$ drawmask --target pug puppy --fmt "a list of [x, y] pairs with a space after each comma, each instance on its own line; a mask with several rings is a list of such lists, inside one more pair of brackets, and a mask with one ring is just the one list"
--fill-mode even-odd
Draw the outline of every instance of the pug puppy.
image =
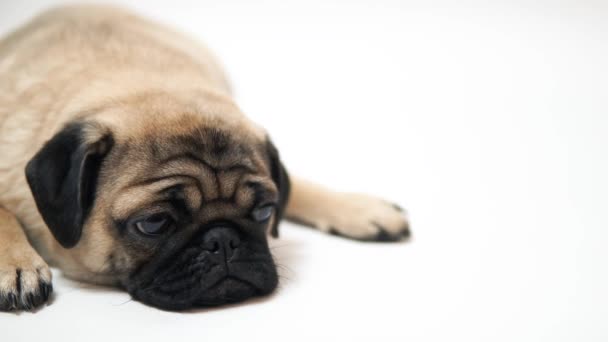
[[71, 6], [49, 10], [0, 41], [0, 309], [5, 310], [31, 310], [45, 304], [52, 292], [51, 266], [59, 267], [66, 276], [82, 281], [122, 287], [137, 300], [162, 309], [177, 310], [235, 302], [271, 293], [277, 286], [277, 272], [267, 241], [268, 233], [277, 237], [279, 221], [284, 217], [328, 233], [365, 241], [397, 241], [409, 236], [408, 224], [401, 208], [372, 196], [335, 192], [289, 175], [266, 131], [243, 115], [231, 97], [230, 87], [217, 62], [204, 47], [182, 35], [118, 8], [93, 6]]

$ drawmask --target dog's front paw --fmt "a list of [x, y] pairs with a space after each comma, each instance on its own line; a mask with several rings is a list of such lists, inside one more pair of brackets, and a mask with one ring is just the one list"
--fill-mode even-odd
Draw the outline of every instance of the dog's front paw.
[[409, 223], [404, 211], [398, 206], [375, 197], [363, 194], [341, 193], [334, 193], [324, 199], [322, 203], [306, 218], [295, 218], [296, 221], [303, 221], [304, 224], [316, 227], [320, 230], [332, 234], [362, 241], [371, 241], [390, 242], [404, 240], [410, 237]]
[[0, 260], [0, 311], [17, 311], [26, 310], [30, 311], [40, 306], [48, 301], [52, 291], [52, 277], [51, 272], [47, 264], [36, 253], [32, 251], [16, 256], [8, 256], [4, 260]]

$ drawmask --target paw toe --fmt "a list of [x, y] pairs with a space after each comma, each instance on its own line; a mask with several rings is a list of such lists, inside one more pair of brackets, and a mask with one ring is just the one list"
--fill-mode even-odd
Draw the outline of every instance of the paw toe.
[[409, 239], [411, 236], [411, 230], [410, 232], [409, 227], [405, 227], [407, 228], [402, 229], [399, 234], [404, 239]]
[[17, 310], [23, 310], [30, 311], [40, 306], [48, 301], [50, 296], [52, 292], [52, 284], [41, 282], [37, 290], [35, 291], [26, 293], [21, 295], [21, 301], [17, 303]]
[[[40, 277], [40, 270], [25, 271], [21, 269], [17, 269], [14, 273], [11, 281], [12, 285], [9, 287], [4, 287], [0, 289], [0, 311], [31, 311], [42, 305], [48, 301], [52, 293], [52, 284]], [[4, 285], [7, 279], [2, 279]]]
[[378, 231], [375, 235], [369, 237], [367, 240], [371, 241], [384, 242], [397, 242], [409, 238], [410, 234], [409, 228], [405, 228], [394, 233], [389, 232], [389, 230], [382, 226], [375, 223], [372, 224], [377, 227]]
[[342, 234], [334, 227], [330, 227], [328, 231], [328, 232], [330, 235], [342, 237], [344, 235]]
[[404, 208], [399, 205], [395, 203], [391, 203], [391, 206], [397, 211], [403, 213], [405, 212]]
[[374, 239], [375, 241], [384, 242], [392, 242], [397, 240], [398, 238], [397, 236], [389, 234], [387, 231], [381, 228], [380, 228]]

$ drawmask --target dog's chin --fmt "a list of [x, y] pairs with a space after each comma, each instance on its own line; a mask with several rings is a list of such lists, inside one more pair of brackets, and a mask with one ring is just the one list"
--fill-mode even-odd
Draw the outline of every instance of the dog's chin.
[[196, 271], [196, 267], [187, 267], [188, 271], [184, 273], [184, 268], [179, 266], [180, 272], [158, 272], [152, 281], [143, 281], [139, 279], [133, 279], [126, 284], [126, 288], [133, 298], [146, 304], [165, 310], [177, 311], [216, 306], [241, 302], [253, 297], [264, 296], [274, 291], [278, 283], [278, 277], [274, 263], [266, 261], [265, 262], [235, 263], [232, 268], [229, 264], [223, 265], [216, 265], [210, 269], [201, 268], [207, 272]]
[[[156, 288], [134, 288], [128, 289], [133, 298], [146, 304], [165, 310], [178, 311], [199, 308], [212, 307], [241, 302], [254, 297], [264, 296], [270, 294], [276, 288], [277, 282], [276, 278], [270, 283], [263, 286], [257, 286], [248, 281], [242, 280], [234, 276], [227, 276], [215, 282], [212, 286], [203, 288], [194, 280], [189, 282], [191, 287], [181, 289], [169, 283], [161, 289]], [[175, 291], [171, 291], [171, 287], [175, 287]]]
[[214, 306], [240, 302], [252, 297], [263, 295], [259, 290], [252, 285], [248, 283], [233, 277], [226, 277], [216, 284], [202, 293], [200, 297], [196, 299], [195, 306], [199, 307]]

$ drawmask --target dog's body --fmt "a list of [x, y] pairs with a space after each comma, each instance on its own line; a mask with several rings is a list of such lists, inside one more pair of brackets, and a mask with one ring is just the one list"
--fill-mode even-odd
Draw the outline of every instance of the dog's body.
[[[296, 178], [289, 180], [265, 131], [242, 115], [230, 96], [230, 88], [217, 62], [205, 48], [181, 35], [116, 8], [80, 6], [49, 10], [0, 42], [0, 309], [30, 309], [46, 302], [52, 286], [48, 264], [58, 266], [67, 276], [90, 282], [122, 286], [140, 300], [163, 308], [174, 309], [223, 303], [270, 292], [276, 287], [276, 275], [265, 237], [252, 231], [275, 230], [282, 215], [305, 223], [324, 231], [362, 240], [398, 240], [408, 235], [407, 222], [397, 208], [381, 200], [363, 195], [335, 193]], [[265, 259], [259, 263], [252, 261], [243, 269], [228, 264], [233, 258], [223, 256], [225, 267], [220, 276], [208, 270], [193, 274], [192, 267], [209, 262], [202, 257], [218, 251]], [[197, 263], [191, 262], [185, 250], [204, 245], [204, 253], [197, 249]], [[188, 268], [188, 282], [175, 285], [174, 275]], [[181, 205], [166, 204], [154, 196], [162, 192], [167, 194]], [[146, 293], [151, 286], [171, 288], [172, 293]], [[144, 236], [135, 236], [132, 226], [144, 231]], [[208, 282], [221, 285], [202, 286]], [[167, 266], [182, 263], [187, 266]]]

